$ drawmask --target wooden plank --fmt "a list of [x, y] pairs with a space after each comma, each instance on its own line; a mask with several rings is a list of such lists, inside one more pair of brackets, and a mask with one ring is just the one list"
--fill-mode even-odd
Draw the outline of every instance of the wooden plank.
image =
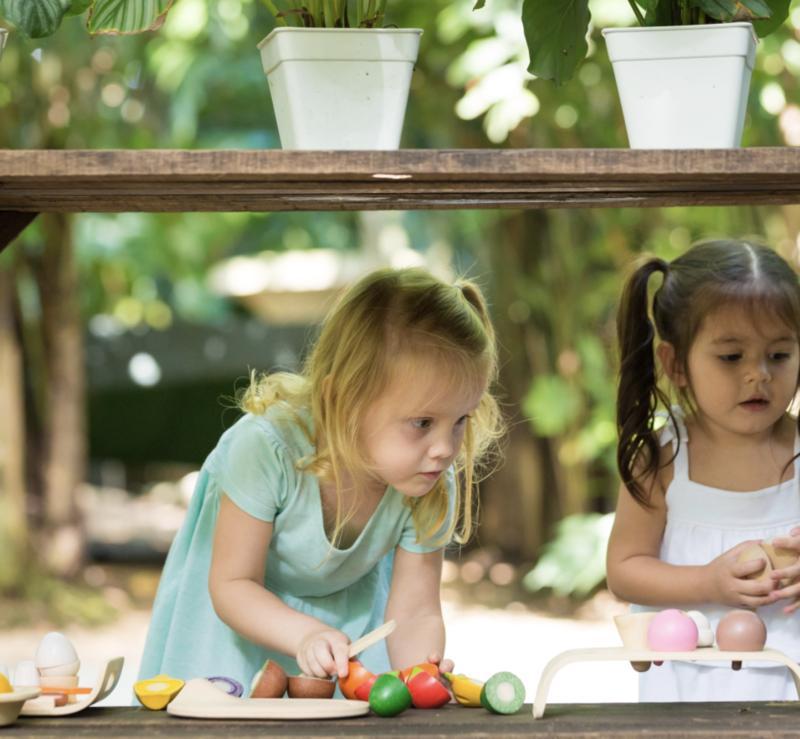
[[772, 739], [797, 736], [798, 702], [766, 703], [726, 703], [557, 705], [549, 707], [543, 719], [533, 721], [529, 704], [512, 716], [493, 715], [482, 709], [471, 709], [450, 705], [437, 710], [410, 710], [392, 719], [382, 719], [375, 716], [323, 721], [238, 721], [194, 720], [171, 717], [163, 711], [154, 712], [139, 708], [91, 708], [77, 715], [59, 718], [22, 718], [9, 730], [27, 738], [60, 737], [137, 737], [144, 736], [210, 738], [215, 737], [311, 737], [320, 739], [392, 737], [396, 739], [418, 739], [425, 736], [494, 739], [529, 736], [598, 738], [612, 736], [619, 739], [631, 737], [699, 737], [710, 739], [722, 737], [768, 737]]
[[24, 212], [9, 210], [7, 211], [0, 211], [0, 252], [2, 252], [37, 216], [37, 212]]
[[616, 149], [516, 150], [410, 150], [371, 152], [323, 152], [264, 150], [0, 150], [0, 211], [55, 212], [345, 210], [383, 210], [429, 208], [657, 207], [671, 205], [787, 204], [800, 202], [800, 149], [787, 148], [757, 148], [751, 149], [671, 151]]

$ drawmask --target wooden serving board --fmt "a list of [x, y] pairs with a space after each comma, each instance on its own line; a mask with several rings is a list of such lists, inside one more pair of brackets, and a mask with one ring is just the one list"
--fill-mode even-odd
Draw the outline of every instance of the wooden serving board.
[[85, 696], [81, 696], [77, 702], [58, 707], [44, 705], [37, 703], [36, 699], [28, 701], [23, 705], [20, 716], [62, 716], [77, 713], [108, 696], [116, 686], [120, 677], [124, 661], [124, 657], [117, 657], [106, 662], [99, 670], [100, 677], [91, 693]]
[[333, 718], [342, 718], [366, 715], [369, 711], [369, 704], [363, 701], [330, 699], [252, 698], [237, 698], [222, 692], [206, 679], [198, 678], [188, 681], [178, 695], [167, 707], [167, 712], [174, 716], [185, 718], [218, 719], [252, 719], [309, 720]]

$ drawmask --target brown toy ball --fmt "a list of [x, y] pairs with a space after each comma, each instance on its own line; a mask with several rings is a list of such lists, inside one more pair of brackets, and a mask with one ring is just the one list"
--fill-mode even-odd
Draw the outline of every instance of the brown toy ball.
[[254, 677], [251, 683], [251, 698], [282, 698], [286, 691], [288, 686], [288, 679], [285, 671], [279, 664], [272, 660], [267, 659], [259, 672]]
[[[723, 617], [717, 626], [716, 637], [718, 648], [725, 651], [759, 651], [765, 647], [767, 632], [766, 626], [760, 617], [752, 611], [742, 610], [734, 610]], [[741, 661], [734, 661], [731, 666], [736, 670], [741, 669]]]
[[[797, 563], [798, 557], [798, 553], [794, 550], [786, 548], [776, 547], [769, 542], [765, 541], [760, 544], [765, 553], [769, 556], [773, 569], [782, 569], [788, 567]], [[790, 579], [784, 578], [779, 583], [779, 587], [785, 587], [790, 583]]]
[[737, 558], [737, 562], [741, 563], [759, 559], [764, 565], [759, 571], [747, 576], [747, 579], [752, 579], [762, 581], [770, 581], [770, 575], [774, 568], [770, 554], [765, 547], [760, 543], [756, 543], [744, 549]]
[[288, 677], [288, 694], [289, 698], [331, 699], [335, 691], [335, 683], [329, 679], [303, 675]]

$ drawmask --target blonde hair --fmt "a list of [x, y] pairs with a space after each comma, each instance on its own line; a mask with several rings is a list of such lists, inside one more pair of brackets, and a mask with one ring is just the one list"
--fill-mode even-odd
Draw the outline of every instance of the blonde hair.
[[[363, 455], [359, 433], [366, 410], [387, 387], [391, 371], [400, 356], [423, 354], [454, 377], [488, 383], [475, 412], [467, 419], [462, 448], [455, 459], [455, 512], [445, 529], [450, 500], [443, 476], [425, 496], [403, 499], [411, 509], [418, 540], [440, 546], [454, 538], [459, 543], [467, 542], [473, 527], [474, 492], [477, 466], [504, 431], [499, 407], [489, 388], [497, 375], [497, 359], [494, 333], [483, 296], [477, 285], [462, 279], [451, 286], [419, 268], [399, 269], [384, 269], [372, 272], [346, 291], [323, 322], [321, 331], [300, 375], [281, 373], [251, 377], [251, 384], [239, 401], [243, 411], [259, 415], [278, 402], [300, 422], [316, 450], [312, 458], [301, 461], [301, 468], [335, 484], [338, 497], [332, 542], [335, 547], [353, 510], [342, 512], [341, 484], [345, 471], [356, 474], [370, 471], [370, 460]], [[302, 424], [301, 409], [310, 409], [314, 432]]]

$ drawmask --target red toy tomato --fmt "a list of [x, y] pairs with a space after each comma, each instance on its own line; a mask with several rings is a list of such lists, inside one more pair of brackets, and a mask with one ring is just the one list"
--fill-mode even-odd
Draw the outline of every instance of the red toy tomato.
[[412, 676], [413, 670], [421, 670], [438, 679], [440, 672], [438, 666], [430, 662], [426, 662], [410, 666], [400, 671], [399, 674], [400, 679], [407, 683]]
[[[356, 695], [356, 690], [364, 683], [371, 679], [374, 681], [376, 676], [365, 668], [362, 663], [356, 659], [349, 660], [349, 671], [347, 677], [339, 679], [339, 686], [342, 693], [347, 699], [359, 699]], [[360, 700], [368, 700], [368, 693], [367, 697]]]
[[419, 671], [408, 680], [407, 684], [414, 707], [421, 709], [438, 708], [450, 701], [451, 696], [447, 689], [438, 679], [427, 672], [423, 671]]

